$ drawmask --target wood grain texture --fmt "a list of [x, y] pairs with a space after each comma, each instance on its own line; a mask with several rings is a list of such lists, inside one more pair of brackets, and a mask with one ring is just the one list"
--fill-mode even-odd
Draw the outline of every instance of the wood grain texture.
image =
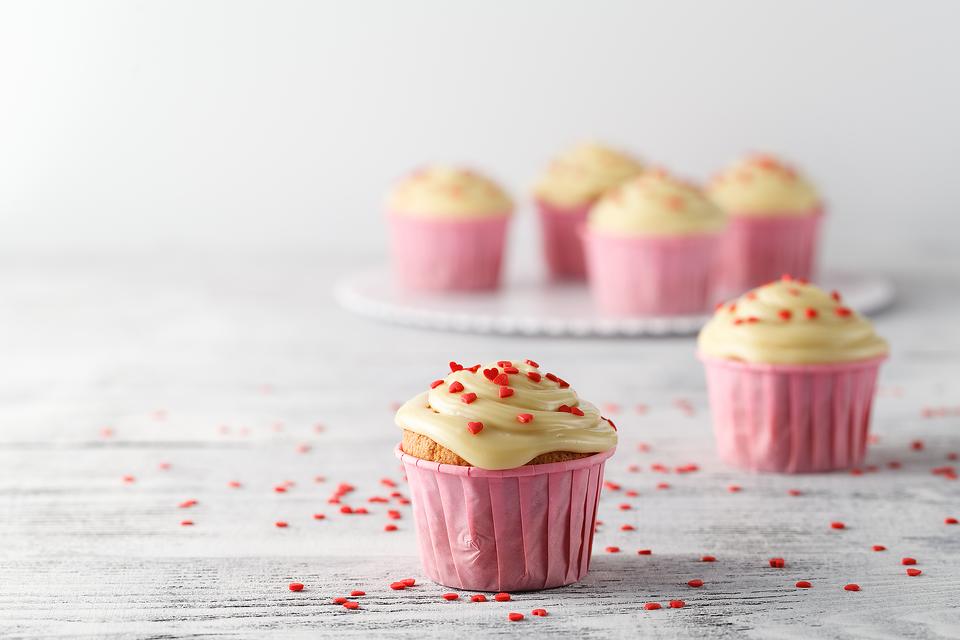
[[[432, 334], [360, 321], [333, 307], [328, 291], [338, 261], [300, 257], [109, 256], [97, 258], [7, 258], [1, 269], [0, 351], [0, 637], [179, 638], [419, 637], [548, 635], [563, 638], [663, 637], [752, 638], [960, 638], [960, 526], [944, 525], [944, 517], [960, 517], [960, 483], [931, 472], [960, 450], [960, 301], [958, 272], [901, 276], [902, 304], [877, 320], [879, 331], [891, 340], [894, 356], [882, 371], [874, 431], [878, 435], [862, 475], [752, 476], [725, 468], [714, 459], [702, 377], [690, 340], [565, 340]], [[623, 438], [606, 476], [621, 489], [604, 491], [591, 575], [577, 586], [519, 595], [510, 603], [446, 602], [439, 596], [451, 590], [428, 582], [419, 574], [410, 508], [397, 502], [381, 479], [392, 480], [406, 493], [392, 449], [400, 436], [392, 421], [393, 405], [422, 390], [452, 359], [467, 362], [529, 357], [568, 378], [581, 395], [612, 414]], [[356, 486], [341, 502], [370, 513], [348, 516], [326, 501], [342, 481]], [[366, 591], [356, 612], [329, 602], [355, 589]], [[642, 604], [680, 598], [685, 608], [645, 611]], [[922, 576], [906, 577], [902, 556], [916, 557]], [[410, 590], [392, 591], [389, 582], [410, 576], [419, 580]], [[522, 622], [507, 622], [509, 610], [527, 614]], [[672, 471], [690, 462], [700, 468], [691, 474]], [[786, 568], [770, 568], [770, 557], [784, 557]], [[302, 593], [288, 591], [291, 580], [306, 584]], [[848, 582], [860, 583], [862, 592], [842, 591]], [[550, 613], [542, 619], [528, 615], [540, 606]], [[813, 589], [795, 589], [796, 580], [810, 580]], [[697, 590], [685, 584], [696, 577], [706, 584]]]

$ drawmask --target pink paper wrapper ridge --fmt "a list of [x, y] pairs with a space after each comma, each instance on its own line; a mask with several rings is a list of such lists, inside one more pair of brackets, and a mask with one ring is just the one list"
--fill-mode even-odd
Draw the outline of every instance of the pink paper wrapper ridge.
[[815, 262], [821, 221], [823, 217], [822, 210], [818, 209], [808, 214], [800, 215], [787, 214], [758, 216], [732, 215], [723, 239], [721, 288], [726, 297], [732, 297], [788, 274], [798, 278], [813, 280], [816, 274]]
[[535, 590], [561, 586], [579, 581], [588, 572], [598, 500], [602, 487], [604, 464], [614, 450], [571, 461], [521, 467], [500, 471], [440, 464], [404, 454], [398, 444], [395, 453], [403, 463], [410, 488], [421, 558], [425, 574], [434, 582], [454, 588], [478, 591], [514, 591]]
[[390, 213], [391, 243], [391, 254], [394, 276], [398, 284], [405, 289], [428, 291], [462, 291], [495, 289], [499, 284], [504, 247], [509, 215], [500, 215], [473, 219], [440, 220]]
[[673, 315], [702, 313], [712, 309], [714, 304], [721, 236], [717, 234], [702, 234], [683, 236], [616, 236], [593, 232], [587, 229], [584, 234], [590, 290], [598, 306], [603, 312], [615, 315]]
[[705, 366], [710, 405], [719, 457], [729, 464], [749, 471], [792, 473], [824, 472], [851, 468], [860, 464], [865, 456], [872, 405], [879, 365], [887, 356], [846, 363], [815, 365], [789, 365], [755, 364], [701, 356]]
[[537, 200], [541, 232], [542, 247], [550, 276], [558, 280], [586, 280], [586, 267], [581, 229], [585, 225], [592, 202], [570, 207], [563, 207], [541, 200]]

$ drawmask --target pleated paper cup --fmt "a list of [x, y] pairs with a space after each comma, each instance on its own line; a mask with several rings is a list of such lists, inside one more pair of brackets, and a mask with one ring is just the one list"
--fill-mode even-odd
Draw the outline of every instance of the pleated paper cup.
[[816, 255], [819, 237], [819, 231], [823, 214], [821, 208], [805, 214], [738, 215], [733, 211], [724, 237], [721, 287], [726, 297], [732, 297], [779, 278], [785, 273], [797, 278], [813, 280], [816, 272]]
[[467, 219], [429, 219], [393, 213], [389, 215], [391, 234], [391, 254], [394, 276], [399, 286], [408, 290], [431, 291], [465, 291], [490, 290], [498, 288], [509, 214]]
[[584, 232], [584, 237], [590, 291], [599, 309], [605, 313], [616, 315], [675, 315], [704, 313], [712, 309], [714, 304], [721, 236], [717, 234], [703, 234], [680, 236], [618, 236], [594, 232], [587, 228]]
[[586, 280], [586, 268], [583, 244], [580, 231], [586, 222], [592, 203], [588, 203], [569, 207], [563, 207], [538, 199], [537, 204], [540, 222], [543, 252], [551, 278], [558, 280]]
[[410, 488], [422, 564], [425, 574], [433, 581], [449, 587], [473, 591], [520, 591], [545, 589], [575, 583], [585, 576], [589, 568], [597, 506], [602, 486], [604, 463], [614, 453], [614, 449], [575, 460], [495, 471], [431, 462], [405, 454], [398, 444], [395, 453], [403, 463]]
[[726, 462], [741, 469], [757, 472], [803, 473], [849, 469], [862, 463], [865, 455], [871, 412], [879, 366], [886, 356], [853, 362], [817, 365], [782, 365], [749, 363], [709, 357], [700, 354], [706, 370], [709, 399], [719, 457]]

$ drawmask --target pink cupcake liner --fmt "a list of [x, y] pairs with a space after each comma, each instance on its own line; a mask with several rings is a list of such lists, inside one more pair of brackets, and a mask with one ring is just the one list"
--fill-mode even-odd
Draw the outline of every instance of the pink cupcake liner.
[[711, 309], [714, 301], [721, 238], [720, 234], [701, 234], [686, 236], [616, 236], [593, 232], [587, 229], [584, 234], [589, 285], [596, 304], [603, 312], [616, 315], [670, 315], [703, 313]]
[[861, 463], [864, 457], [876, 380], [880, 364], [886, 356], [846, 363], [815, 365], [782, 365], [749, 363], [701, 356], [705, 366], [711, 411], [719, 457], [727, 463], [749, 471], [792, 473], [823, 472], [851, 468]]
[[722, 275], [721, 289], [728, 298], [776, 279], [787, 273], [797, 278], [814, 279], [816, 252], [823, 210], [818, 209], [805, 215], [787, 214], [774, 214], [762, 216], [732, 214], [723, 242]]
[[441, 291], [495, 290], [499, 283], [504, 245], [509, 215], [498, 215], [475, 219], [439, 220], [421, 218], [394, 213], [389, 215], [391, 231], [391, 253], [394, 276], [401, 287], [412, 290]]
[[546, 589], [575, 583], [585, 576], [589, 568], [597, 506], [602, 486], [604, 464], [614, 450], [567, 462], [533, 465], [498, 471], [435, 463], [405, 454], [398, 444], [395, 453], [404, 466], [411, 493], [421, 558], [425, 574], [434, 582], [454, 588], [477, 591], [516, 591]]
[[586, 222], [592, 203], [568, 207], [564, 207], [538, 200], [537, 205], [539, 213], [543, 251], [550, 276], [559, 280], [586, 280], [586, 266], [581, 231]]

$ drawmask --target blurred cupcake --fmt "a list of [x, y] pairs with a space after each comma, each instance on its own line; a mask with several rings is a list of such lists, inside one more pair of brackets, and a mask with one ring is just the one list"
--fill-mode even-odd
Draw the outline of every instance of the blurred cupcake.
[[454, 291], [487, 290], [498, 287], [507, 226], [513, 207], [511, 199], [497, 184], [488, 178], [470, 170], [437, 166], [419, 170], [402, 180], [389, 195], [387, 206], [391, 232], [391, 251], [395, 277], [402, 287], [413, 290]]
[[706, 312], [712, 306], [722, 230], [725, 224], [724, 214], [697, 187], [666, 175], [661, 170], [643, 174], [610, 191], [591, 209], [584, 238], [590, 288], [598, 306], [603, 312], [620, 315], [655, 315], [692, 314]]
[[587, 573], [605, 460], [612, 455], [617, 443], [616, 429], [592, 404], [581, 401], [566, 381], [550, 373], [542, 373], [534, 361], [504, 361], [465, 368], [452, 361], [449, 374], [403, 405], [396, 414], [396, 424], [403, 430], [402, 443], [395, 451], [403, 463], [410, 488], [422, 561], [426, 575], [435, 582], [455, 588], [484, 591], [508, 591], [542, 589], [575, 583]]
[[643, 168], [639, 161], [627, 154], [596, 143], [584, 143], [570, 149], [553, 160], [535, 187], [534, 194], [539, 213], [543, 248], [550, 275], [557, 279], [584, 280], [586, 271], [581, 233], [591, 206], [608, 190], [641, 173]]
[[728, 295], [735, 295], [788, 273], [799, 278], [813, 278], [818, 235], [823, 209], [821, 199], [814, 187], [792, 167], [769, 155], [757, 154], [742, 160], [714, 178], [709, 188], [709, 195], [730, 216], [730, 224], [724, 241], [722, 290]]
[[705, 365], [715, 434], [720, 457], [728, 463], [747, 470], [795, 473], [845, 469], [858, 465], [864, 457], [876, 378], [880, 364], [887, 356], [888, 344], [875, 333], [870, 322], [844, 305], [838, 293], [829, 294], [803, 280], [787, 277], [748, 292], [729, 304], [721, 305], [699, 335], [699, 356]]

